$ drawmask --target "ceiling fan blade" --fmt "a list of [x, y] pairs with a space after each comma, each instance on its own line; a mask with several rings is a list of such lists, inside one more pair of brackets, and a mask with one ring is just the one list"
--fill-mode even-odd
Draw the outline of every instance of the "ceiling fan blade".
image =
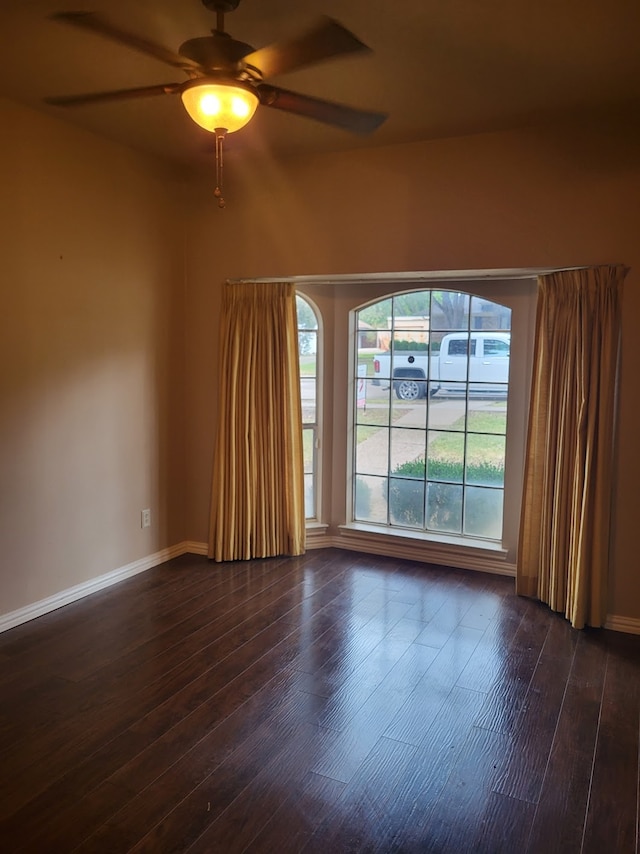
[[72, 11], [53, 14], [51, 18], [56, 21], [74, 26], [104, 37], [173, 66], [181, 69], [203, 71], [199, 64], [163, 46], [159, 45], [133, 33], [127, 32], [112, 24], [97, 13], [89, 12]]
[[257, 50], [245, 56], [242, 62], [259, 69], [265, 79], [325, 60], [332, 57], [360, 51], [371, 50], [353, 34], [336, 21], [328, 17], [323, 17], [313, 29], [297, 38], [276, 43]]
[[183, 84], [171, 83], [136, 88], [115, 90], [111, 91], [45, 98], [45, 102], [52, 105], [66, 107], [73, 107], [105, 102], [123, 100], [167, 94], [174, 94], [180, 92]]
[[365, 135], [373, 132], [386, 120], [387, 114], [354, 108], [337, 103], [315, 98], [266, 84], [261, 84], [257, 87], [262, 105], [303, 116], [359, 134]]

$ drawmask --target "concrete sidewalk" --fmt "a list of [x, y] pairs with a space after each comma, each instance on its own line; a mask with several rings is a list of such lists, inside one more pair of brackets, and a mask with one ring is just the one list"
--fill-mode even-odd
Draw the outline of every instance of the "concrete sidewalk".
[[[389, 450], [386, 430], [382, 429], [356, 446], [360, 472], [366, 465], [366, 473], [386, 476], [388, 471], [392, 471], [399, 465], [425, 456], [427, 404], [429, 408], [429, 429], [440, 430], [449, 428], [465, 416], [467, 403], [465, 399], [457, 398], [435, 398], [410, 402], [401, 401], [391, 397], [391, 419], [400, 410], [406, 410], [401, 416], [392, 421], [390, 428], [411, 428], [402, 433], [396, 432], [392, 434], [391, 447], [391, 460], [388, 459]], [[469, 400], [469, 412], [491, 411], [497, 413], [506, 411], [506, 400], [491, 398]], [[389, 404], [388, 389], [381, 388], [367, 403], [368, 411], [372, 408], [387, 409]], [[377, 429], [372, 425], [371, 430]]]

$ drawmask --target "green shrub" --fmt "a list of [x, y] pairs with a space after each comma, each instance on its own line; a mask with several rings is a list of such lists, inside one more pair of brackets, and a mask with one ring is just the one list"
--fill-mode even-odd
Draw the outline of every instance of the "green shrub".
[[[486, 461], [472, 463], [467, 466], [467, 483], [482, 485], [502, 485], [504, 481], [504, 466]], [[463, 466], [460, 461], [447, 459], [434, 459], [429, 462], [428, 480], [462, 483], [463, 479]], [[425, 461], [421, 458], [399, 464], [391, 474], [398, 477], [425, 479]]]
[[356, 478], [355, 500], [354, 515], [355, 519], [365, 521], [370, 518], [371, 506], [371, 489], [368, 483], [360, 477]]
[[434, 355], [439, 353], [441, 348], [441, 342], [422, 342], [410, 340], [397, 340], [393, 342], [393, 348], [397, 351], [425, 351], [429, 350]]
[[410, 527], [424, 527], [424, 496], [425, 488], [424, 479], [407, 480], [391, 478], [389, 482], [389, 509], [390, 519], [392, 523]]
[[[482, 485], [504, 485], [504, 466], [487, 461], [481, 461], [468, 464], [466, 480], [467, 484]], [[463, 483], [463, 463], [457, 460], [439, 459], [429, 461], [428, 480], [445, 481], [456, 483]]]
[[430, 461], [429, 466], [429, 480], [448, 481], [460, 484], [463, 480], [463, 466], [461, 462], [457, 460], [443, 459], [435, 459]]
[[392, 342], [394, 351], [427, 351], [430, 345], [426, 342], [421, 342], [410, 340], [396, 340]]
[[504, 486], [504, 464], [497, 464], [487, 461], [480, 462], [471, 464], [467, 466], [467, 483], [477, 485], [489, 485]]
[[[459, 532], [461, 524], [461, 503], [451, 495], [460, 491], [454, 484], [463, 484], [463, 464], [459, 460], [437, 459], [429, 462], [429, 494], [427, 527], [433, 530]], [[392, 473], [389, 483], [389, 512], [392, 523], [410, 527], [424, 527], [425, 485], [425, 459], [418, 458], [398, 465]], [[503, 486], [504, 481], [504, 467], [487, 461], [470, 464], [467, 468], [467, 484]], [[465, 528], [471, 532], [486, 531], [491, 525], [490, 517], [495, 512], [494, 508], [482, 501], [475, 501], [467, 505], [467, 517]]]
[[425, 463], [424, 459], [419, 458], [414, 460], [405, 462], [396, 467], [392, 473], [392, 476], [411, 477], [424, 479], [425, 475]]

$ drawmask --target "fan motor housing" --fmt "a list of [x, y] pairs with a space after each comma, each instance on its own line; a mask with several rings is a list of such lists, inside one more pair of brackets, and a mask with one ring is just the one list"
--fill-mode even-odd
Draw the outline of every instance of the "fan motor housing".
[[202, 0], [204, 6], [212, 11], [226, 13], [233, 11], [238, 7], [240, 0]]
[[253, 52], [254, 48], [248, 44], [238, 41], [227, 36], [214, 35], [207, 37], [197, 37], [184, 42], [179, 48], [179, 53], [210, 70], [232, 71], [245, 56]]

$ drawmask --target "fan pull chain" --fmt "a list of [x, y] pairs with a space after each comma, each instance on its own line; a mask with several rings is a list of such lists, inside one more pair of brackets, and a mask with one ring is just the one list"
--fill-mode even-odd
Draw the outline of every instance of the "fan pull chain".
[[215, 128], [215, 148], [216, 170], [216, 187], [213, 195], [218, 199], [218, 207], [223, 208], [227, 205], [222, 195], [223, 179], [223, 141], [226, 133], [225, 129]]

